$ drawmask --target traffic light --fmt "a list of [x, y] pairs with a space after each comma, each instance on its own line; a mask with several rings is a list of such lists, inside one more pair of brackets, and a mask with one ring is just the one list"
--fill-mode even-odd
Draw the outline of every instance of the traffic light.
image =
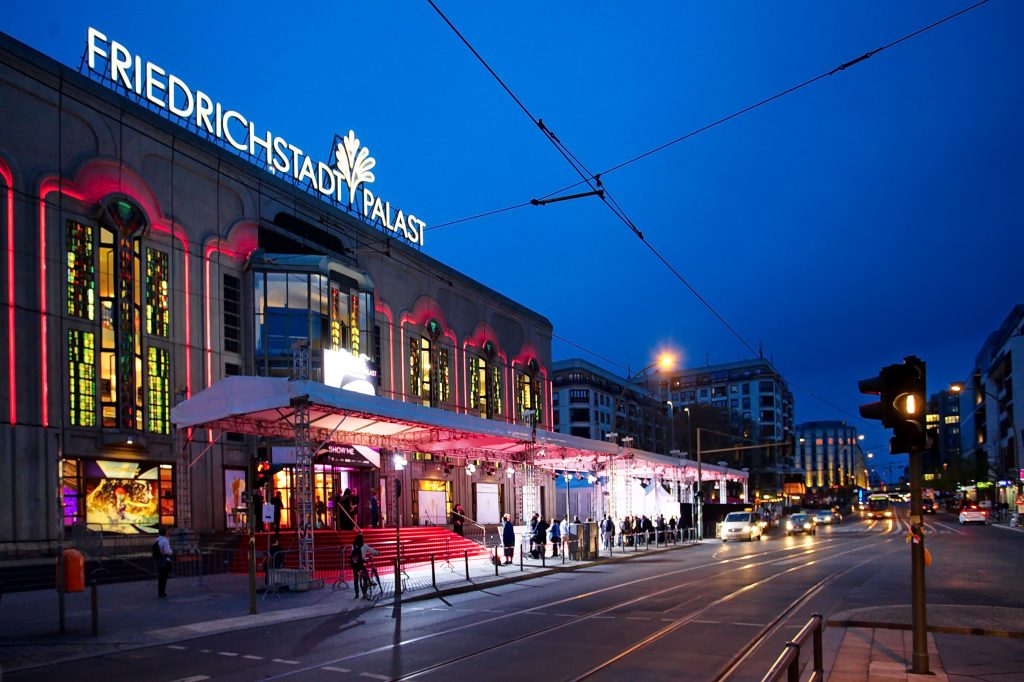
[[927, 430], [926, 421], [927, 403], [926, 399], [925, 362], [913, 356], [908, 356], [902, 365], [897, 365], [900, 371], [894, 374], [895, 383], [892, 387], [892, 402], [898, 419], [893, 425], [893, 437], [890, 442], [890, 450], [893, 454], [925, 449], [927, 445]]
[[269, 461], [269, 456], [265, 449], [260, 448], [254, 458], [254, 474], [253, 489], [259, 489], [263, 488], [271, 481], [273, 474], [272, 467]]
[[925, 363], [914, 356], [908, 356], [902, 364], [883, 367], [878, 376], [860, 381], [858, 387], [862, 393], [879, 396], [880, 401], [860, 406], [861, 417], [881, 421], [884, 427], [893, 429], [893, 437], [890, 441], [890, 451], [893, 455], [926, 448], [926, 400]]

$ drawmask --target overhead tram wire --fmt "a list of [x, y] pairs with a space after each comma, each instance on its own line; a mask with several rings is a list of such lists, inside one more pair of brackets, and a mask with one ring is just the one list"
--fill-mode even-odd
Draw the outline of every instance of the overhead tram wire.
[[[680, 136], [590, 176], [595, 179], [611, 173], [658, 153], [677, 144], [714, 128], [802, 89], [828, 77], [846, 70], [874, 56], [982, 6], [991, 0], [981, 0], [976, 3], [846, 62], [836, 67], [747, 106], [728, 115], [690, 131]], [[585, 180], [581, 180], [542, 196], [546, 198], [557, 195], [584, 184]], [[434, 226], [434, 229], [488, 216], [494, 211]], [[528, 202], [494, 212], [509, 210], [526, 206]], [[523, 108], [521, 102], [516, 98], [517, 103]]]
[[606, 188], [601, 186], [600, 175], [591, 173], [586, 167], [544, 123], [539, 117], [534, 116], [518, 97], [432, 0], [426, 0], [430, 5], [532, 122], [543, 132], [545, 136], [581, 178], [581, 183], [585, 183], [596, 193], [600, 189], [604, 190], [598, 196], [619, 220], [631, 230], [644, 244], [697, 299], [705, 307], [720, 321], [733, 336], [756, 357], [757, 353], [749, 342], [740, 335], [695, 287], [651, 244]]

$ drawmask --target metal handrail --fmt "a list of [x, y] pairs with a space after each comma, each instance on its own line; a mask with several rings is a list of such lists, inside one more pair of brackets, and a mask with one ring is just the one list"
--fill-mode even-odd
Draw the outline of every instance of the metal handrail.
[[483, 538], [483, 546], [487, 548], [487, 536], [486, 527], [482, 524], [464, 514], [462, 514], [453, 510], [453, 514], [461, 517], [464, 522], [468, 522], [472, 525], [478, 528]]
[[801, 662], [801, 650], [809, 638], [812, 639], [813, 653], [813, 667], [809, 682], [817, 682], [824, 679], [822, 641], [823, 619], [822, 615], [815, 613], [811, 618], [791, 640], [787, 642], [783, 651], [762, 679], [762, 682], [775, 682], [784, 678], [789, 682], [800, 682]]

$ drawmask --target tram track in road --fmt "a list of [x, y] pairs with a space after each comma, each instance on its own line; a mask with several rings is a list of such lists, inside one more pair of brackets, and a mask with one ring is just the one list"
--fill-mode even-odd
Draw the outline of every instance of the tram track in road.
[[[788, 568], [780, 572], [745, 585], [676, 620], [605, 660], [578, 676], [570, 678], [571, 682], [581, 682], [657, 642], [716, 608], [749, 593], [758, 587], [797, 571], [817, 565], [819, 561], [812, 561]], [[784, 610], [783, 615], [765, 627], [770, 628], [776, 624], [781, 625], [780, 621], [786, 613], [790, 613], [804, 601], [810, 598], [835, 577], [846, 572], [850, 568], [846, 568], [824, 579], [805, 591]], [[829, 559], [836, 558], [855, 552], [862, 551], [863, 547], [857, 547], [830, 556]], [[876, 560], [876, 556], [853, 565], [857, 566]], [[882, 542], [887, 543], [893, 542], [895, 538], [889, 538]], [[877, 543], [866, 543], [877, 547]]]
[[[549, 611], [555, 607], [635, 585], [676, 575], [738, 564], [733, 568], [737, 571], [771, 565], [824, 552], [835, 545], [853, 543], [852, 539], [836, 537], [818, 540], [812, 545], [799, 548], [787, 547], [707, 562], [594, 590], [512, 613], [503, 614], [464, 624], [329, 660], [306, 665], [266, 679], [283, 679], [328, 666], [336, 666], [353, 660], [387, 652], [407, 646], [526, 614]], [[588, 619], [606, 617], [609, 612], [710, 580], [722, 578], [723, 573], [716, 573], [693, 580], [648, 592], [574, 617], [570, 620], [535, 629], [513, 638], [429, 665], [390, 679], [401, 680], [415, 679], [522, 641], [535, 638]], [[831, 556], [840, 556], [863, 549], [859, 546]], [[818, 562], [813, 561], [783, 572], [787, 573]], [[778, 554], [784, 555], [765, 559]]]
[[[824, 578], [817, 583], [787, 605], [779, 615], [764, 627], [730, 660], [714, 678], [715, 682], [726, 682], [738, 671], [761, 646], [777, 633], [794, 614], [813, 597], [819, 593], [831, 582], [859, 567], [876, 561], [881, 557], [899, 550], [899, 547], [895, 547], [879, 555], [870, 557], [838, 571]], [[886, 543], [894, 542], [895, 537], [884, 541]]]

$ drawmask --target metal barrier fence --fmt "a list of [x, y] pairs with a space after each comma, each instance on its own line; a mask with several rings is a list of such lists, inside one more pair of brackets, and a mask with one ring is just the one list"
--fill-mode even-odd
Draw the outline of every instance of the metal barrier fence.
[[804, 627], [785, 645], [785, 649], [762, 679], [762, 682], [775, 682], [784, 678], [789, 682], [800, 682], [801, 676], [801, 653], [810, 638], [813, 647], [812, 672], [807, 682], [816, 682], [824, 679], [822, 641], [823, 619], [822, 615], [815, 613]]

